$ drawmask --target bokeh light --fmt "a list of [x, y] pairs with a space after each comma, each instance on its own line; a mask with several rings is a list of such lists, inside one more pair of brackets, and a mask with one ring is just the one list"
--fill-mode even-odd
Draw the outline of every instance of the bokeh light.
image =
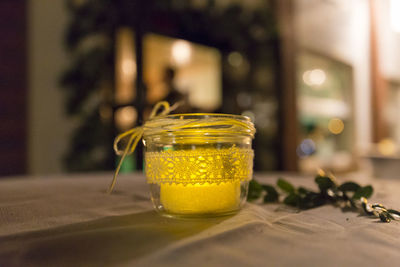
[[337, 135], [343, 132], [344, 128], [344, 124], [342, 120], [338, 118], [334, 118], [330, 120], [328, 124], [328, 130], [332, 133], [336, 135]]
[[122, 70], [123, 74], [128, 75], [134, 75], [136, 72], [136, 63], [133, 59], [129, 58], [124, 58], [122, 62]]
[[186, 41], [182, 40], [177, 40], [179, 41], [175, 41], [172, 45], [171, 53], [173, 62], [174, 63], [179, 66], [185, 65], [189, 63], [191, 59], [192, 53], [192, 49], [190, 43]]
[[297, 151], [297, 155], [301, 158], [303, 158], [310, 155], [314, 153], [316, 149], [316, 146], [313, 140], [311, 139], [304, 139], [297, 148], [296, 153]]
[[394, 155], [396, 151], [396, 145], [392, 139], [388, 138], [381, 140], [378, 144], [378, 150], [382, 155], [387, 156]]
[[116, 110], [115, 115], [115, 120], [116, 124], [119, 129], [124, 130], [129, 128], [132, 127], [137, 118], [137, 112], [135, 108], [130, 106], [126, 106], [128, 107], [123, 107]]
[[303, 80], [307, 85], [312, 86], [319, 86], [323, 84], [326, 80], [326, 72], [321, 69], [312, 69], [314, 70], [309, 70], [304, 72], [303, 75]]
[[228, 60], [229, 64], [233, 66], [234, 67], [238, 67], [243, 64], [243, 59], [242, 55], [238, 52], [231, 52], [228, 56]]

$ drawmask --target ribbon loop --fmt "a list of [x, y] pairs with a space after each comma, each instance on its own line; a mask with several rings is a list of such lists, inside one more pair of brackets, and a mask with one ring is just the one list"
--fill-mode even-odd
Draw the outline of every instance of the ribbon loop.
[[[143, 125], [131, 129], [117, 136], [114, 141], [113, 148], [117, 156], [122, 156], [119, 162], [114, 174], [113, 179], [108, 189], [107, 193], [110, 194], [113, 190], [115, 186], [117, 177], [123, 162], [126, 156], [132, 154], [135, 150], [138, 143], [141, 139], [143, 135]], [[177, 108], [181, 103], [175, 103], [171, 108], [167, 101], [161, 101], [156, 104], [152, 110], [149, 118], [151, 119], [156, 117], [165, 116], [169, 114], [173, 110]], [[118, 145], [123, 139], [129, 137], [129, 139], [125, 149], [121, 150], [118, 147]]]
[[[149, 118], [151, 119], [157, 116], [164, 116], [169, 114], [170, 112], [170, 106], [168, 102], [166, 101], [159, 101], [154, 107], [151, 113]], [[157, 115], [157, 111], [158, 113], [162, 107], [164, 108], [159, 115]]]

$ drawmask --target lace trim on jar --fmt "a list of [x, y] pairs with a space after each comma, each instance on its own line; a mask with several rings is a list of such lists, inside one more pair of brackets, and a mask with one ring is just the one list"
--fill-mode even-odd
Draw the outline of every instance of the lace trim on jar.
[[213, 148], [189, 150], [168, 150], [160, 152], [145, 152], [145, 170], [148, 183], [159, 184], [168, 183], [185, 184], [183, 185], [192, 184], [217, 183], [239, 181], [248, 181], [252, 179], [253, 161], [254, 153], [252, 149], [247, 149], [234, 147], [219, 149]]

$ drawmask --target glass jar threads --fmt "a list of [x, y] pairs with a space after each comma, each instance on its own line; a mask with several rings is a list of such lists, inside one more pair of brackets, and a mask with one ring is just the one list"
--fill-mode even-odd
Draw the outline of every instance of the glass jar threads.
[[180, 114], [156, 117], [146, 122], [143, 134], [143, 142], [145, 146], [145, 170], [147, 181], [150, 187], [152, 201], [156, 210], [166, 215], [187, 217], [196, 216], [215, 216], [233, 213], [239, 210], [246, 200], [249, 182], [252, 178], [254, 152], [250, 146], [256, 129], [248, 117], [235, 115], [194, 113], [195, 114]]

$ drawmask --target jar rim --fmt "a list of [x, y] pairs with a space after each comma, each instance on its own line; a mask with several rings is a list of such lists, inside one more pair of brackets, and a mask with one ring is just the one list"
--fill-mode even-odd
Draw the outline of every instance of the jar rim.
[[233, 118], [251, 122], [251, 119], [247, 116], [234, 114], [218, 113], [183, 113], [179, 114], [171, 114], [164, 116], [155, 117], [149, 120], [155, 120], [165, 118], [179, 118], [188, 119], [188, 117], [196, 117], [204, 119], [212, 117]]
[[249, 117], [241, 115], [218, 113], [184, 113], [182, 114], [172, 114], [164, 116], [158, 116], [147, 121], [144, 126], [144, 136], [159, 134], [180, 134], [185, 135], [189, 134], [194, 135], [208, 135], [212, 134], [219, 135], [247, 135], [253, 138], [255, 133], [255, 128], [253, 123]]

